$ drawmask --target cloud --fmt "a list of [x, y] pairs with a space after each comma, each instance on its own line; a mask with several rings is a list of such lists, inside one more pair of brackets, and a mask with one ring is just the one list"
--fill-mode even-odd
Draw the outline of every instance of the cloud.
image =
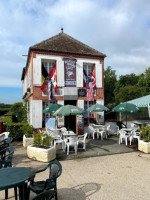
[[1, 57], [0, 62], [1, 69], [0, 78], [0, 86], [21, 87], [21, 77], [22, 69], [26, 63], [26, 58], [21, 56], [27, 53], [29, 47], [43, 40], [53, 36], [59, 33], [62, 25], [64, 28], [64, 32], [98, 50], [106, 54], [108, 56], [105, 60], [105, 68], [111, 65], [118, 75], [130, 73], [134, 73], [138, 74], [143, 73], [145, 69], [149, 66], [150, 61], [149, 57], [150, 49], [150, 4], [149, 0], [125, 0], [127, 1], [121, 0], [75, 0], [32, 0], [28, 1], [24, 0], [9, 0], [7, 1], [0, 1], [0, 47], [1, 45], [0, 53]]

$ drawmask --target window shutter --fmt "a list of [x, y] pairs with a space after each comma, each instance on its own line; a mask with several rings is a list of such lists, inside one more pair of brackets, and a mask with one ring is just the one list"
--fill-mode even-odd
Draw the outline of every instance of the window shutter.
[[76, 83], [77, 87], [83, 87], [83, 62], [78, 61], [76, 64], [76, 77], [77, 85]]
[[102, 64], [96, 64], [96, 87], [98, 88], [102, 88]]
[[64, 100], [58, 100], [57, 103], [61, 105], [64, 105]]
[[42, 82], [42, 76], [41, 63], [41, 59], [34, 58], [33, 61], [33, 85], [40, 86], [41, 86]]
[[57, 86], [60, 87], [64, 87], [64, 61], [60, 60], [61, 61], [57, 61]]
[[31, 108], [30, 113], [30, 117], [31, 121], [30, 121], [34, 128], [42, 128], [42, 100], [31, 100], [30, 105], [30, 110]]
[[84, 109], [84, 100], [78, 100], [78, 107]]

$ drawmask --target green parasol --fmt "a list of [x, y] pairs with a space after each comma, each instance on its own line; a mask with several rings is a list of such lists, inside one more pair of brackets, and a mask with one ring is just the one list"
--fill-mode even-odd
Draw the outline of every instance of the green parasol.
[[67, 105], [63, 106], [56, 111], [53, 115], [54, 116], [63, 116], [76, 115], [80, 115], [84, 113], [84, 110], [78, 107], [71, 105]]
[[51, 114], [55, 112], [61, 107], [63, 106], [59, 104], [50, 104], [50, 105], [46, 107], [43, 111], [43, 113], [51, 113]]
[[89, 109], [88, 107], [87, 112], [98, 112], [109, 111], [109, 109], [103, 105], [99, 104], [94, 104], [96, 105], [92, 105]]
[[141, 111], [140, 110], [136, 105], [129, 103], [124, 102], [126, 103], [121, 103], [112, 109], [113, 112], [117, 112], [126, 113], [126, 128], [127, 126], [127, 113], [133, 113]]
[[[62, 116], [77, 115], [82, 115], [84, 112], [84, 110], [78, 107], [71, 105], [66, 105], [62, 107], [57, 110], [53, 115], [54, 116]], [[69, 129], [69, 122], [68, 124], [68, 131]]]

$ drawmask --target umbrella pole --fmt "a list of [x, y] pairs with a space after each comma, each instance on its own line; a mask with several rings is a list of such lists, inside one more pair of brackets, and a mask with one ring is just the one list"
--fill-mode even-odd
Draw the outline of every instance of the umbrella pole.
[[127, 127], [127, 111], [126, 113], [126, 129]]

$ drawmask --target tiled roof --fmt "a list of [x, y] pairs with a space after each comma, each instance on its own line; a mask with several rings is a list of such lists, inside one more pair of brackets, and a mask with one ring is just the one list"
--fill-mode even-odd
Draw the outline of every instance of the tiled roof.
[[65, 53], [69, 53], [83, 55], [99, 56], [106, 57], [106, 55], [88, 46], [77, 40], [66, 34], [62, 31], [62, 32], [48, 39], [41, 42], [30, 47], [30, 50], [38, 50], [45, 51]]

